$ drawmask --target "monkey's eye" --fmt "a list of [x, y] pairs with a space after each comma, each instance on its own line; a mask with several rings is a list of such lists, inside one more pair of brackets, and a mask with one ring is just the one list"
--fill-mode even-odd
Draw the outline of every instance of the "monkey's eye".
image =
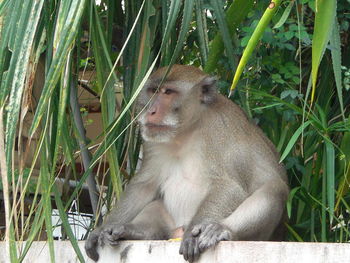
[[175, 91], [171, 89], [166, 89], [164, 92], [164, 94], [169, 95], [175, 93]]
[[158, 91], [157, 87], [150, 87], [149, 89], [148, 87], [148, 92], [153, 94], [158, 92]]

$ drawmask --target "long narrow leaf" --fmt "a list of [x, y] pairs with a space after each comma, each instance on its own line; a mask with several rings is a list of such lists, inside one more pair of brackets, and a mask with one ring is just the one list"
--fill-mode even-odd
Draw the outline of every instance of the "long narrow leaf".
[[52, 63], [47, 74], [45, 83], [36, 111], [31, 127], [29, 132], [32, 136], [38, 127], [42, 118], [43, 114], [45, 113], [48, 101], [61, 74], [63, 70], [67, 56], [76, 36], [78, 26], [80, 25], [80, 20], [83, 13], [86, 0], [75, 0], [72, 4], [66, 20], [66, 23], [62, 30], [63, 31], [61, 39], [57, 49], [54, 55]]
[[24, 83], [29, 60], [30, 51], [34, 40], [34, 36], [36, 31], [40, 16], [39, 17], [43, 4], [43, 0], [39, 1], [35, 1], [33, 5], [29, 6], [27, 10], [23, 10], [21, 17], [21, 20], [26, 20], [25, 17], [29, 17], [26, 24], [16, 39], [17, 40], [14, 47], [14, 53], [11, 60], [9, 70], [7, 74], [7, 80], [3, 83], [4, 87], [11, 87], [11, 91], [7, 108], [8, 108], [6, 123], [7, 123], [6, 130], [6, 156], [8, 167], [11, 167], [12, 152], [20, 109], [22, 96], [24, 88]]
[[198, 35], [198, 40], [200, 49], [200, 53], [202, 60], [202, 64], [205, 66], [208, 58], [208, 36], [206, 19], [206, 15], [202, 9], [202, 0], [196, 0], [195, 6], [196, 16], [197, 29]]
[[312, 121], [307, 121], [301, 125], [296, 131], [289, 141], [289, 142], [286, 147], [284, 151], [281, 156], [280, 161], [281, 162], [286, 158], [289, 153], [296, 142], [298, 138], [303, 131], [311, 122]]
[[295, 2], [295, 0], [291, 0], [288, 5], [281, 17], [279, 21], [277, 22], [273, 28], [278, 28], [282, 26], [286, 21], [289, 16], [293, 6]]
[[[252, 8], [254, 4], [255, 0], [235, 0], [226, 11], [226, 17], [228, 28], [229, 26], [230, 35], [232, 35], [237, 27], [247, 15]], [[224, 45], [221, 33], [219, 32], [211, 42], [210, 45], [207, 63], [205, 64], [204, 71], [209, 73], [214, 71], [217, 67], [217, 63], [224, 50]]]
[[312, 44], [312, 69], [311, 73], [312, 77], [312, 83], [311, 102], [313, 102], [316, 87], [318, 70], [322, 57], [323, 57], [326, 46], [329, 41], [331, 33], [335, 19], [336, 9], [336, 0], [317, 0], [316, 3], [316, 9], [314, 30]]
[[331, 224], [332, 224], [334, 216], [335, 196], [335, 153], [333, 144], [329, 141], [325, 141], [326, 153], [326, 166], [327, 186], [327, 200], [329, 209], [330, 223]]
[[79, 247], [76, 239], [69, 223], [68, 220], [65, 210], [60, 197], [60, 194], [56, 186], [57, 185], [53, 185], [53, 190], [57, 207], [58, 208], [61, 219], [63, 226], [76, 253], [80, 261], [81, 262], [85, 262], [83, 255]]
[[128, 124], [125, 128], [117, 137], [111, 136], [114, 129], [117, 125], [123, 118], [124, 116], [129, 110], [147, 80], [151, 74], [151, 73], [154, 68], [160, 54], [158, 53], [146, 74], [139, 86], [128, 103], [118, 117], [114, 122], [110, 129], [110, 132], [106, 136], [106, 138], [103, 143], [99, 146], [94, 155], [90, 165], [89, 169], [85, 171], [79, 182], [67, 203], [70, 204], [78, 193], [88, 176], [92, 169], [96, 164], [103, 154], [105, 154], [119, 138], [132, 124], [132, 122]]
[[345, 120], [342, 89], [341, 65], [341, 45], [339, 27], [336, 17], [335, 18], [335, 22], [333, 23], [332, 34], [330, 40], [331, 50], [333, 69], [334, 75], [337, 91], [341, 114], [342, 114], [343, 120]]
[[235, 58], [233, 50], [234, 50], [231, 38], [231, 35], [229, 31], [226, 19], [225, 20], [222, 4], [222, 2], [215, 0], [211, 0], [210, 3], [213, 8], [216, 19], [222, 38], [225, 48], [225, 49], [231, 68], [235, 68], [237, 64], [237, 62]]
[[180, 9], [182, 1], [174, 0], [172, 0], [169, 8], [169, 12], [167, 21], [164, 32], [163, 33], [163, 37], [162, 41], [161, 50], [163, 50], [164, 49], [166, 45], [165, 45], [168, 41], [172, 30], [176, 22]]
[[233, 80], [230, 91], [231, 96], [232, 92], [237, 85], [240, 77], [243, 72], [243, 70], [248, 61], [250, 57], [257, 45], [264, 32], [264, 31], [274, 15], [281, 2], [281, 0], [272, 0], [263, 15], [253, 33], [248, 43], [246, 48], [243, 53], [242, 57], [240, 61], [235, 74]]
[[194, 0], [185, 0], [184, 4], [183, 17], [181, 27], [177, 41], [176, 46], [171, 59], [170, 64], [170, 65], [174, 64], [174, 63], [178, 56], [180, 51], [182, 48], [184, 44], [185, 38], [188, 31], [188, 30], [192, 16], [193, 8], [194, 4]]

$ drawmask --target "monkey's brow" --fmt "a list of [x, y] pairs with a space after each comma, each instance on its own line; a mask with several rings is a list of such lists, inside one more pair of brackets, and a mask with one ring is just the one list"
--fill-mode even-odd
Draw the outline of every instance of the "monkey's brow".
[[[163, 81], [162, 85], [167, 84], [172, 84], [170, 83], [177, 81], [175, 80], [177, 79], [168, 77]], [[152, 81], [158, 86], [162, 82], [163, 78], [161, 77], [162, 78], [157, 78]]]

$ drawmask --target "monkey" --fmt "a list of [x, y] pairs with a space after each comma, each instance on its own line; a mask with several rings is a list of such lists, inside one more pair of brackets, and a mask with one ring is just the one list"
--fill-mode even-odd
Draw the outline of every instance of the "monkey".
[[88, 256], [97, 261], [99, 257], [97, 247], [107, 244], [115, 246], [122, 240], [167, 240], [175, 235], [182, 237], [179, 253], [189, 262], [196, 261], [203, 252], [225, 240], [270, 240], [276, 238], [285, 215], [285, 205], [289, 192], [285, 168], [279, 162], [279, 156], [273, 144], [254, 123], [250, 121], [240, 107], [217, 91], [216, 79], [193, 66], [173, 65], [166, 76], [167, 67], [160, 68], [151, 75], [138, 96], [137, 107], [141, 111], [138, 118], [143, 144], [143, 158], [141, 168], [128, 184], [120, 199], [100, 227], [91, 232], [85, 244], [85, 249]]

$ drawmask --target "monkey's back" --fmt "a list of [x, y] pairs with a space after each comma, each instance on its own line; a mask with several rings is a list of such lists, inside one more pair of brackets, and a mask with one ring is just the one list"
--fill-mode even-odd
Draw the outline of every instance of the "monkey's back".
[[[228, 174], [233, 170], [236, 177], [241, 177], [242, 181], [248, 180], [257, 169], [261, 170], [261, 174], [266, 175], [261, 177], [256, 187], [261, 184], [266, 180], [278, 177], [287, 182], [285, 170], [282, 164], [279, 163], [279, 155], [274, 145], [265, 135], [259, 127], [250, 121], [245, 113], [239, 106], [218, 93], [216, 100], [207, 109], [201, 120], [203, 127], [209, 127], [201, 131], [204, 139], [205, 154], [208, 153], [208, 158], [212, 160], [213, 164], [213, 168]], [[215, 167], [216, 163], [224, 164], [224, 167]]]

